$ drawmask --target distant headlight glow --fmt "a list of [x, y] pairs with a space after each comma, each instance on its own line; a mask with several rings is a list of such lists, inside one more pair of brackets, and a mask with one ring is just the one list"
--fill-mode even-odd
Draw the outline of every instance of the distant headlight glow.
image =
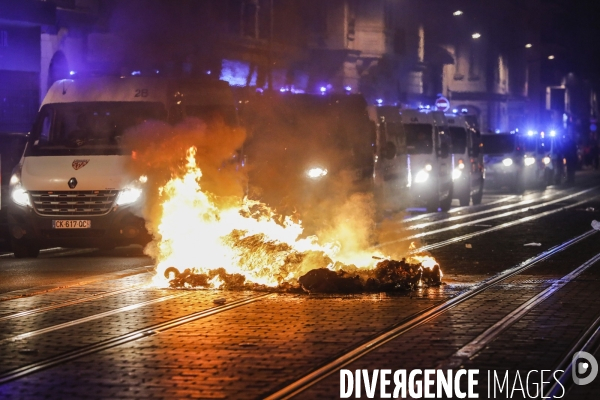
[[118, 196], [116, 201], [116, 205], [121, 206], [131, 204], [137, 201], [140, 197], [142, 193], [142, 189], [136, 188], [128, 188], [121, 190]]
[[512, 165], [513, 164], [513, 160], [510, 158], [504, 158], [502, 162], [504, 166], [508, 167]]
[[551, 158], [547, 156], [543, 158], [542, 161], [545, 165], [546, 165], [550, 164], [551, 160]]
[[417, 183], [421, 183], [425, 182], [429, 178], [429, 174], [428, 172], [424, 170], [420, 170], [416, 175], [414, 181]]
[[[461, 170], [457, 168], [458, 169], [454, 169], [452, 173], [452, 180], [456, 180], [460, 178], [462, 174], [462, 172]], [[461, 163], [459, 166], [460, 169], [460, 165], [462, 165]]]
[[326, 176], [328, 172], [327, 169], [316, 167], [318, 168], [313, 168], [309, 169], [306, 173], [309, 178], [313, 179], [317, 179]]
[[530, 166], [534, 164], [535, 164], [535, 158], [531, 157], [525, 157], [524, 159], [524, 163], [526, 166]]

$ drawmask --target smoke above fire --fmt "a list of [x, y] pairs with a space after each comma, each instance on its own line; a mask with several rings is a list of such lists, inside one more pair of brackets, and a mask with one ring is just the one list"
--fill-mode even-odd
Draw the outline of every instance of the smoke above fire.
[[[250, 283], [267, 287], [278, 287], [297, 283], [299, 278], [314, 270], [353, 272], [372, 271], [385, 254], [369, 249], [377, 238], [372, 195], [360, 192], [320, 199], [314, 207], [304, 204], [302, 213], [280, 214], [264, 203], [248, 197], [248, 168], [243, 166], [241, 149], [246, 141], [246, 132], [242, 128], [229, 126], [217, 119], [208, 123], [195, 118], [189, 118], [174, 126], [158, 122], [143, 123], [128, 132], [126, 144], [132, 155], [128, 171], [136, 176], [147, 176], [143, 216], [154, 239], [144, 251], [157, 261], [157, 269], [153, 282], [155, 286], [166, 287], [179, 277], [178, 287], [201, 287], [212, 288], [231, 287], [230, 281]], [[394, 263], [394, 268], [411, 270], [404, 275], [415, 278], [417, 269]], [[312, 232], [306, 233], [302, 223], [304, 215], [312, 221]], [[342, 174], [337, 184], [344, 185]]]

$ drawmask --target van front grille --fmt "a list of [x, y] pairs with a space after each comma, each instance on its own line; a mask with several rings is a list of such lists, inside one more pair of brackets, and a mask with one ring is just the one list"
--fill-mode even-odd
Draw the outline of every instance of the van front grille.
[[108, 213], [114, 205], [118, 191], [116, 190], [102, 190], [98, 191], [31, 191], [29, 192], [34, 210], [40, 215], [47, 216], [82, 216], [103, 215]]

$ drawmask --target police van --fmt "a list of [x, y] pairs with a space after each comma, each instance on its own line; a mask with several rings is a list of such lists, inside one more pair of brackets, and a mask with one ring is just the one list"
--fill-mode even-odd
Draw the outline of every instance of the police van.
[[369, 117], [376, 125], [376, 152], [374, 172], [374, 188], [377, 204], [382, 211], [391, 212], [397, 211], [407, 205], [403, 203], [403, 197], [406, 191], [407, 177], [406, 148], [404, 130], [401, 121], [400, 108], [395, 106], [368, 106]]
[[179, 80], [136, 76], [132, 77], [96, 77], [60, 80], [54, 83], [43, 100], [21, 159], [10, 180], [10, 193], [11, 201], [8, 214], [8, 225], [15, 257], [36, 257], [41, 247], [48, 246], [112, 248], [118, 246], [147, 243], [150, 239], [139, 211], [144, 198], [144, 177], [128, 175], [125, 166], [132, 154], [122, 144], [128, 129], [150, 120], [176, 122], [187, 116], [201, 117], [219, 111], [230, 123], [236, 119], [236, 110], [228, 83], [219, 81]]
[[454, 198], [458, 199], [461, 206], [469, 206], [471, 199], [474, 205], [481, 204], [483, 193], [484, 180], [483, 173], [483, 158], [479, 151], [480, 137], [477, 131], [468, 124], [464, 117], [460, 115], [448, 114], [446, 118], [448, 126], [448, 133], [452, 140], [453, 170], [453, 176]]
[[453, 195], [452, 169], [453, 165], [451, 152], [452, 142], [447, 130], [447, 122], [444, 113], [440, 111], [408, 110], [402, 110], [401, 115], [405, 143], [404, 150], [407, 168], [406, 185], [410, 205], [423, 205], [430, 211], [437, 211], [439, 207], [443, 211], [447, 211], [451, 206]]

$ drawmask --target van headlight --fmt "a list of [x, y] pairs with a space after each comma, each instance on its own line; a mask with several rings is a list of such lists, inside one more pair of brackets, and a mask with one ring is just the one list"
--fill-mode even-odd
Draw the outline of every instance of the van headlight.
[[428, 172], [424, 170], [420, 170], [416, 175], [414, 179], [415, 182], [417, 183], [421, 183], [425, 182], [429, 178], [429, 174]]
[[526, 157], [525, 156], [524, 161], [525, 166], [530, 166], [534, 164], [535, 164], [535, 158], [531, 157]]
[[117, 206], [122, 206], [134, 203], [140, 198], [142, 193], [142, 189], [136, 188], [127, 188], [122, 190], [121, 190], [117, 198], [116, 203]]
[[27, 191], [21, 187], [17, 186], [12, 190], [11, 195], [12, 200], [17, 204], [21, 206], [31, 206], [30, 199]]
[[455, 168], [452, 173], [452, 180], [456, 180], [460, 178], [462, 174], [462, 172], [459, 168]]
[[9, 190], [10, 196], [15, 204], [22, 206], [31, 206], [31, 204], [28, 192], [22, 187], [21, 180], [21, 172], [19, 168], [11, 177], [9, 183]]
[[508, 167], [512, 165], [513, 164], [513, 160], [510, 158], [504, 158], [502, 162], [505, 167]]

